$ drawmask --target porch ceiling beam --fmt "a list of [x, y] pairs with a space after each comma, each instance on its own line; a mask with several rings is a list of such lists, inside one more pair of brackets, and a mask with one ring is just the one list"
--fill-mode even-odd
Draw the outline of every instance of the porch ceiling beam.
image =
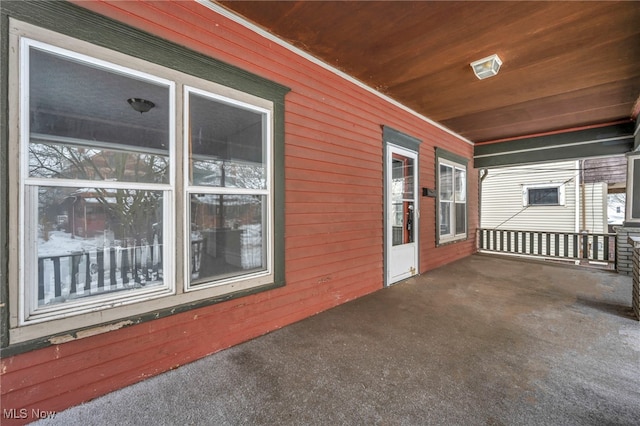
[[545, 162], [624, 154], [633, 150], [634, 144], [634, 125], [633, 121], [629, 121], [595, 128], [590, 128], [554, 134], [549, 134], [499, 142], [479, 144], [474, 147], [474, 168], [505, 166], [530, 163]]

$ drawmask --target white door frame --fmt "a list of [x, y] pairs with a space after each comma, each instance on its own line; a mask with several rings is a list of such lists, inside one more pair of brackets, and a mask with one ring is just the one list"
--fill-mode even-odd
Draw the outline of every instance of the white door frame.
[[[420, 215], [419, 206], [418, 181], [419, 159], [418, 152], [387, 142], [385, 146], [384, 209], [384, 227], [385, 287], [419, 273], [419, 219]], [[397, 213], [393, 207], [394, 198], [392, 192], [393, 164], [394, 154], [413, 161], [411, 189], [410, 197], [402, 196], [402, 215], [400, 219], [404, 242], [406, 236], [411, 235], [410, 241], [394, 246], [393, 226], [399, 219], [393, 215]], [[413, 206], [411, 229], [407, 231], [407, 219], [411, 211]]]

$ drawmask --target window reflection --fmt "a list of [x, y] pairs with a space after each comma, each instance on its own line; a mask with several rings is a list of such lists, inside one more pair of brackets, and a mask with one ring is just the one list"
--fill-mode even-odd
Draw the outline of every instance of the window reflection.
[[265, 227], [265, 196], [251, 195], [192, 194], [190, 203], [191, 229], [190, 237], [191, 245], [192, 279], [197, 283], [245, 274], [249, 271], [262, 271], [266, 269], [266, 241], [263, 234]]
[[163, 252], [162, 223], [163, 199], [161, 191], [88, 188], [38, 187], [38, 219], [37, 246], [38, 268], [38, 306], [58, 304], [90, 296], [163, 285]]
[[[31, 177], [100, 180], [153, 183], [169, 183], [169, 107], [170, 89], [168, 85], [151, 82], [85, 62], [37, 49], [32, 47], [29, 51], [30, 70], [29, 83], [29, 119], [30, 123], [29, 172]], [[157, 107], [143, 114], [133, 110], [126, 100], [133, 95], [152, 100]]]
[[190, 119], [190, 159], [192, 185], [199, 185], [259, 189], [266, 189], [266, 175], [264, 151], [264, 114], [228, 104], [218, 99], [190, 93], [189, 97]]

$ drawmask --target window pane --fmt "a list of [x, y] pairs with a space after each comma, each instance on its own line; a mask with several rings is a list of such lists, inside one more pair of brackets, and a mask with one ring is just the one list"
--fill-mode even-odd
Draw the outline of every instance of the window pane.
[[414, 159], [398, 155], [394, 155], [392, 162], [392, 177], [393, 181], [392, 186], [392, 200], [397, 201], [404, 199], [414, 199], [414, 179], [413, 168]]
[[264, 114], [227, 104], [221, 101], [190, 93], [189, 98], [190, 160], [191, 184], [196, 185], [258, 189], [266, 189], [265, 142], [263, 122]]
[[451, 204], [453, 203], [447, 202], [440, 202], [440, 235], [446, 235], [451, 234]]
[[461, 169], [455, 168], [455, 198], [456, 202], [462, 202], [466, 201], [466, 171]]
[[551, 188], [529, 188], [528, 191], [529, 205], [559, 205], [559, 191], [557, 187]]
[[[31, 48], [29, 52], [30, 67], [29, 86], [30, 139], [29, 154], [30, 176], [37, 177], [165, 183], [169, 182], [169, 144], [170, 110], [169, 105], [170, 93], [169, 86], [151, 82], [52, 53]], [[128, 102], [128, 98], [138, 98], [150, 101], [155, 105], [147, 112], [141, 113], [133, 109]]]
[[439, 181], [440, 201], [452, 201], [454, 192], [453, 191], [453, 168], [447, 165], [441, 164], [440, 167]]
[[251, 272], [266, 270], [266, 240], [264, 236], [266, 229], [265, 219], [266, 197], [258, 195], [228, 195], [192, 194], [190, 206], [191, 226], [190, 243], [191, 277], [197, 283], [209, 282], [213, 280], [242, 275]]
[[162, 231], [163, 191], [121, 190], [82, 188], [38, 187], [37, 253], [38, 257], [38, 306], [53, 305], [107, 293], [125, 292], [163, 285], [163, 248]]
[[466, 232], [466, 203], [455, 203], [456, 213], [456, 234], [461, 234]]

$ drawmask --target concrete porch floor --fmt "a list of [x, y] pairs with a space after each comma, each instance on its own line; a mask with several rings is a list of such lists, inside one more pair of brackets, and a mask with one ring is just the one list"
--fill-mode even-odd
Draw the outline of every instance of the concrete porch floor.
[[640, 425], [640, 324], [631, 315], [631, 278], [609, 272], [480, 255], [475, 255], [338, 307], [269, 334], [63, 412], [41, 424], [80, 425], [221, 425], [225, 424], [332, 425], [336, 424], [551, 425]]

